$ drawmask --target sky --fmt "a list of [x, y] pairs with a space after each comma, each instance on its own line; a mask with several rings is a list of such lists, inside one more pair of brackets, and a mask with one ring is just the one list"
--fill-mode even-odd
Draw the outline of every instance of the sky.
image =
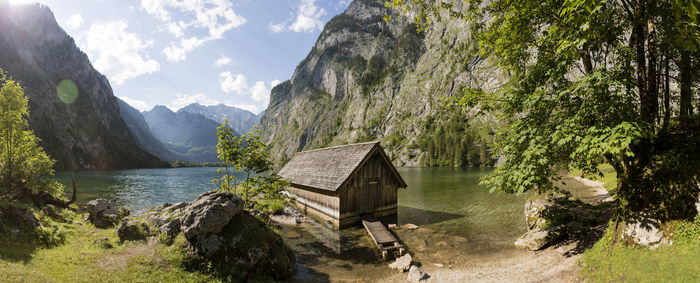
[[311, 49], [320, 33], [324, 24], [334, 16], [343, 12], [351, 0], [9, 0], [13, 4], [39, 2], [51, 8], [59, 25], [75, 40], [79, 48], [87, 54], [94, 67], [108, 77], [115, 95], [141, 111], [149, 110], [156, 105], [164, 105], [175, 111], [182, 107], [195, 102], [205, 105], [215, 105], [220, 103], [245, 109], [257, 114], [266, 109], [271, 88], [291, 77], [297, 64], [302, 61]]

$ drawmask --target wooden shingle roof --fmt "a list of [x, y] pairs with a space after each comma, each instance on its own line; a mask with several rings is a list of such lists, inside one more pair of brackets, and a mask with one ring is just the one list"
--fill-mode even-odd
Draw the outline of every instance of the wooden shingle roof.
[[292, 158], [277, 174], [294, 184], [329, 191], [335, 191], [342, 187], [358, 169], [362, 165], [375, 153], [379, 153], [387, 163], [388, 166], [399, 181], [400, 187], [405, 188], [406, 186], [405, 182], [398, 173], [381, 146], [378, 141], [363, 143], [344, 145], [300, 152], [296, 153]]

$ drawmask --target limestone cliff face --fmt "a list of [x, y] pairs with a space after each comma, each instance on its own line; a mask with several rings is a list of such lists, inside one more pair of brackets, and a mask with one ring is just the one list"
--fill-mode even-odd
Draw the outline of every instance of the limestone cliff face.
[[[306, 59], [299, 64], [291, 79], [279, 85], [272, 90], [270, 103], [261, 121], [262, 132], [278, 161], [283, 161], [297, 151], [339, 144], [371, 140], [380, 140], [398, 166], [416, 166], [428, 159], [442, 159], [440, 165], [467, 165], [467, 151], [476, 152], [478, 148], [485, 159], [489, 159], [485, 144], [489, 136], [472, 126], [478, 121], [466, 121], [470, 114], [446, 111], [441, 98], [457, 95], [463, 87], [486, 89], [499, 79], [491, 73], [492, 68], [476, 55], [475, 43], [471, 41], [466, 24], [454, 21], [448, 24], [436, 23], [419, 35], [413, 24], [373, 0], [356, 0], [341, 14], [329, 21]], [[448, 131], [471, 133], [451, 136], [440, 134]], [[445, 154], [453, 145], [458, 145], [461, 151]], [[384, 22], [382, 16], [393, 13], [393, 20]]]
[[[57, 159], [56, 170], [77, 169], [107, 169], [162, 166], [163, 163], [137, 146], [134, 137], [120, 115], [119, 106], [107, 79], [93, 68], [86, 55], [77, 48], [73, 40], [57, 24], [53, 14], [49, 8], [38, 4], [13, 6], [8, 5], [6, 1], [0, 0], [0, 68], [4, 69], [13, 79], [19, 81], [29, 99], [30, 127], [42, 140], [41, 144], [52, 158]], [[57, 95], [57, 86], [63, 81], [70, 81], [76, 86], [78, 97], [71, 103], [62, 102]]]

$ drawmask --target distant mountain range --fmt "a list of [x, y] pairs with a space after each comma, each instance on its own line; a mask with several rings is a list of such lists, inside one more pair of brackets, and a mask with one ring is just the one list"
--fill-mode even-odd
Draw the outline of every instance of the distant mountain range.
[[239, 133], [248, 133], [254, 126], [258, 124], [263, 113], [256, 115], [250, 111], [221, 104], [213, 106], [204, 106], [197, 103], [193, 103], [180, 109], [179, 111], [183, 111], [196, 114], [200, 114], [221, 124], [227, 118], [232, 129]]

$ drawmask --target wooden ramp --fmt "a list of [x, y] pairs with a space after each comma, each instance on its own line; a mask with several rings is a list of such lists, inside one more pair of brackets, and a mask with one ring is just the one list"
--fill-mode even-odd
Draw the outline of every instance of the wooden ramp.
[[371, 216], [367, 216], [362, 218], [363, 225], [379, 249], [381, 253], [384, 260], [386, 260], [389, 251], [399, 249], [399, 256], [403, 254], [404, 248], [399, 242], [396, 238], [386, 227], [383, 223]]

